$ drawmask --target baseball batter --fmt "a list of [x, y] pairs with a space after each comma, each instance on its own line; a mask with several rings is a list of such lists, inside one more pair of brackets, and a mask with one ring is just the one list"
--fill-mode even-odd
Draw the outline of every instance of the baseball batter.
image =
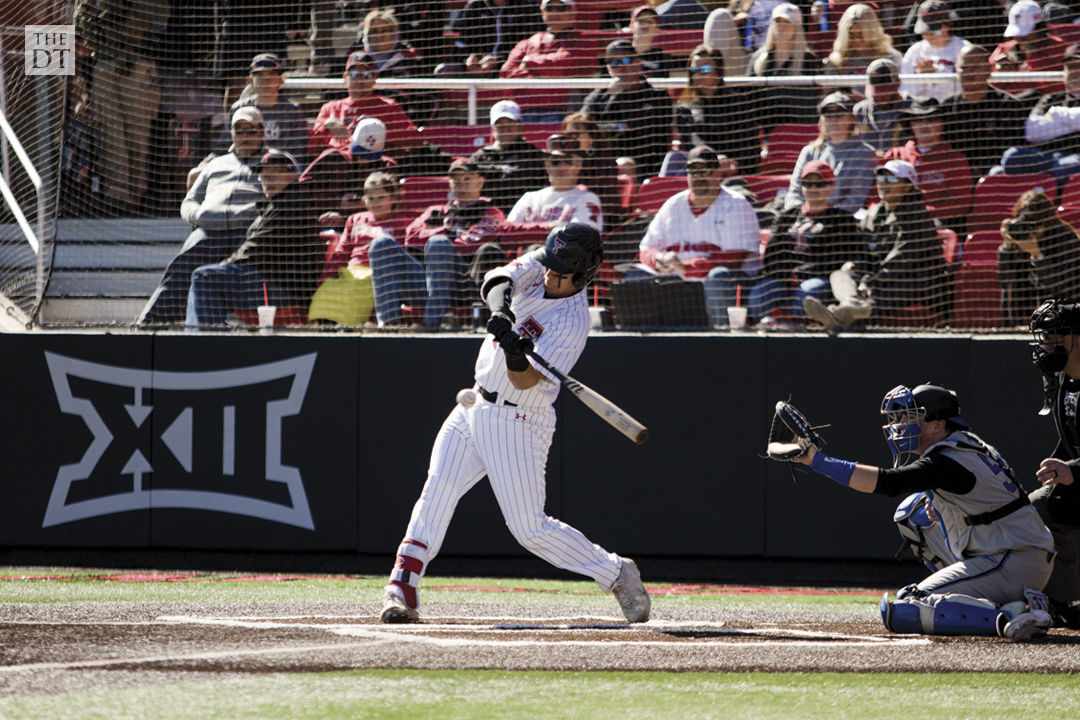
[[796, 461], [852, 490], [895, 496], [911, 493], [893, 516], [915, 553], [936, 571], [919, 583], [902, 588], [891, 602], [886, 595], [881, 602], [881, 616], [886, 627], [893, 632], [939, 635], [998, 635], [1020, 640], [1044, 633], [1050, 625], [1047, 598], [1041, 593], [1053, 568], [1054, 544], [1049, 532], [999, 453], [972, 432], [962, 418], [956, 393], [938, 385], [924, 384], [911, 389], [900, 385], [887, 393], [882, 404], [885, 437], [894, 457], [894, 468], [881, 468], [830, 457], [811, 444]]
[[[380, 619], [387, 623], [419, 621], [418, 583], [431, 561], [437, 556], [458, 500], [486, 474], [510, 532], [523, 547], [555, 566], [593, 578], [603, 590], [613, 591], [628, 622], [646, 622], [651, 603], [634, 562], [598, 547], [576, 529], [545, 514], [545, 468], [556, 419], [552, 405], [561, 385], [530, 361], [524, 350], [531, 345], [558, 370], [569, 372], [583, 350], [590, 325], [584, 288], [595, 277], [603, 257], [599, 233], [588, 224], [574, 222], [550, 232], [543, 248], [486, 274], [480, 293], [492, 312], [475, 367], [475, 403], [456, 405], [442, 425], [434, 443], [426, 482], [415, 506], [385, 591]], [[472, 398], [462, 393], [463, 403]]]

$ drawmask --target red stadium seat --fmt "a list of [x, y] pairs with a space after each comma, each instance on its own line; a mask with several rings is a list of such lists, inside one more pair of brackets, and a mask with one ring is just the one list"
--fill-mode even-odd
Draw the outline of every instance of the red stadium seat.
[[435, 204], [445, 203], [449, 192], [448, 182], [446, 176], [413, 176], [402, 179], [400, 185], [401, 196], [398, 205], [398, 211], [413, 216], [417, 215], [429, 206]]
[[1001, 289], [997, 277], [997, 250], [1001, 240], [1000, 232], [987, 230], [970, 234], [965, 241], [960, 262], [955, 275], [954, 303], [951, 324], [956, 328], [998, 327], [1001, 322]]
[[490, 135], [490, 126], [448, 125], [427, 125], [420, 128], [421, 139], [441, 149], [451, 156], [469, 156], [476, 150], [489, 143]]
[[1070, 177], [1066, 182], [1062, 190], [1059, 205], [1065, 208], [1080, 208], [1080, 173]]
[[804, 146], [818, 137], [819, 131], [817, 124], [809, 123], [792, 123], [778, 125], [771, 130], [766, 140], [766, 148], [763, 152], [762, 160], [759, 170], [761, 174], [790, 174], [793, 170], [799, 155]]
[[684, 57], [689, 56], [695, 47], [702, 44], [703, 38], [702, 29], [675, 29], [665, 30], [656, 37], [656, 43], [660, 49], [670, 55]]
[[657, 212], [666, 200], [675, 194], [687, 188], [687, 177], [677, 176], [661, 177], [657, 176], [646, 179], [638, 189], [637, 202], [637, 209], [640, 213], [648, 214]]
[[1011, 175], [1002, 173], [982, 177], [975, 186], [972, 210], [968, 218], [968, 233], [975, 233], [982, 230], [999, 230], [1001, 222], [1012, 214], [1012, 208], [1018, 198], [1028, 190], [1035, 189], [1043, 192], [1054, 204], [1057, 194], [1057, 185], [1054, 176], [1044, 173]]
[[774, 200], [778, 192], [787, 190], [790, 184], [790, 175], [782, 174], [774, 174], [772, 175], [747, 175], [742, 177], [749, 189], [756, 195], [759, 206], [765, 206]]
[[553, 134], [557, 134], [562, 132], [561, 123], [530, 123], [523, 126], [522, 138], [541, 149], [546, 149], [546, 142], [548, 137]]

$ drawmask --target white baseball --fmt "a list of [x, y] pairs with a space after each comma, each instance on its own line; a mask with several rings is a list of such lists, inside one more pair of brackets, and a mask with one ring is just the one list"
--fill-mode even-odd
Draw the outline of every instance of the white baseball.
[[473, 406], [476, 400], [476, 391], [472, 388], [463, 388], [457, 393], [456, 398], [457, 403], [466, 408]]

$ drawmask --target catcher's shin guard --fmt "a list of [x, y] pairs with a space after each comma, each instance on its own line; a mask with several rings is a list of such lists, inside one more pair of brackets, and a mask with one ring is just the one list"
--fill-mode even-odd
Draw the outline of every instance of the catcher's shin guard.
[[998, 617], [1003, 612], [991, 601], [958, 594], [938, 595], [929, 595], [923, 598], [905, 598], [889, 602], [887, 593], [883, 596], [880, 606], [883, 623], [890, 632], [935, 635], [979, 635], [998, 636]]

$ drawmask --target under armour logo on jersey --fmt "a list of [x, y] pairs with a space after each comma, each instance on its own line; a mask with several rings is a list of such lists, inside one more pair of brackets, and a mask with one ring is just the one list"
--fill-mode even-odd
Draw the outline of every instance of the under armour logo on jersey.
[[526, 414], [523, 413], [519, 413], [515, 412], [515, 419], [519, 419], [524, 420], [526, 419]]
[[530, 338], [535, 343], [543, 333], [543, 328], [534, 318], [530, 317], [521, 323], [519, 330], [519, 335], [526, 336]]

